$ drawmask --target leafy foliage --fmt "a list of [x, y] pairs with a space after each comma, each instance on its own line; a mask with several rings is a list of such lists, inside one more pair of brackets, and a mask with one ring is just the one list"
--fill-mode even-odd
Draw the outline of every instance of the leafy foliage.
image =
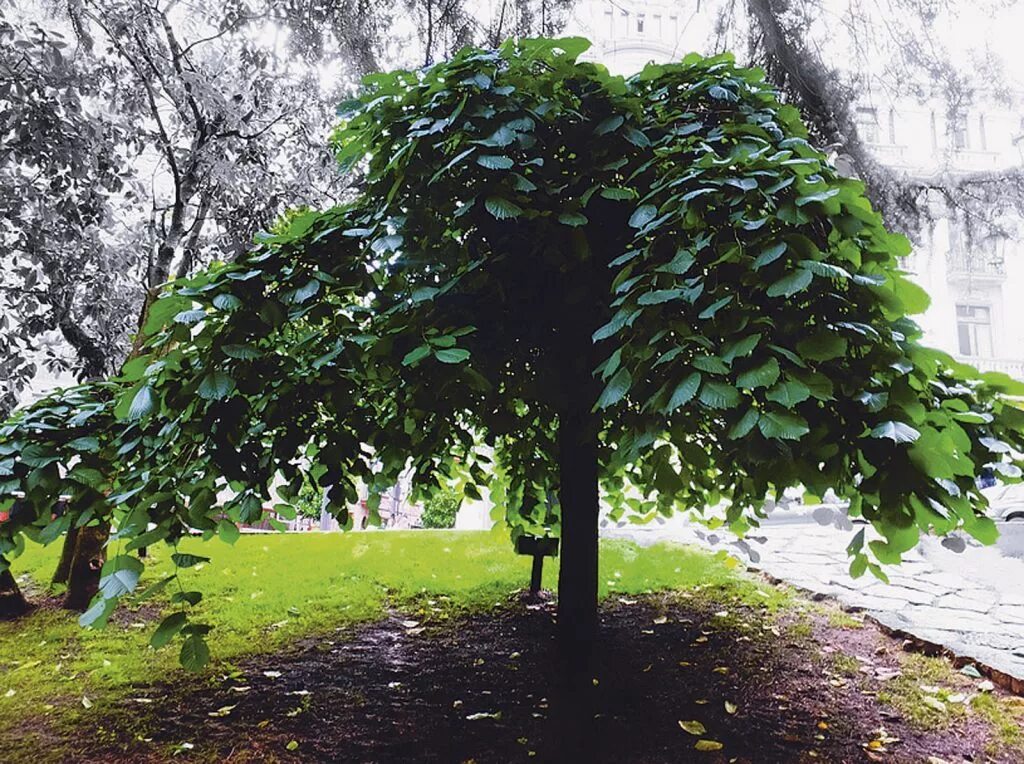
[[[516, 533], [558, 530], [558, 421], [582, 396], [598, 424], [600, 483], [612, 518], [646, 519], [680, 510], [707, 512], [707, 522], [742, 532], [758, 519], [766, 497], [798, 483], [817, 495], [833, 488], [883, 536], [867, 545], [861, 532], [849, 547], [855, 575], [896, 560], [925, 533], [966, 532], [989, 543], [996, 533], [974, 475], [986, 466], [1004, 480], [1019, 480], [1024, 414], [1004, 395], [1024, 392], [1006, 375], [980, 373], [918, 343], [922, 332], [908, 315], [927, 303], [897, 267], [909, 244], [886, 230], [856, 181], [840, 177], [808, 142], [795, 108], [782, 104], [758, 72], [737, 68], [726, 56], [647, 68], [627, 81], [577, 60], [583, 39], [510, 41], [496, 51], [468, 48], [434, 68], [369, 76], [359, 100], [345, 105], [332, 141], [342, 166], [360, 175], [362, 192], [347, 206], [295, 215], [247, 255], [173, 284], [153, 307], [144, 330], [147, 351], [114, 380], [59, 393], [23, 411], [0, 430], [0, 502], [25, 496], [0, 532], [0, 555], [17, 550], [22, 535], [52, 541], [69, 523], [113, 516], [116, 544], [174, 542], [192, 527], [211, 537], [227, 525], [259, 518], [274, 477], [283, 475], [285, 503], [311, 482], [324, 487], [342, 524], [361, 480], [375, 498], [412, 462], [418, 499], [447, 484], [476, 499], [486, 488]], [[198, 665], [205, 626], [186, 621], [182, 659]], [[582, 362], [598, 384], [592, 397], [565, 370]], [[116, 601], [124, 576], [102, 590], [98, 618]], [[52, 521], [49, 508], [57, 494], [71, 495], [71, 512]], [[480, 164], [498, 149], [514, 163]], [[75, 450], [83, 438], [95, 438], [95, 449]]]
[[424, 528], [439, 529], [449, 529], [454, 527], [458, 511], [461, 505], [461, 497], [453, 491], [445, 491], [435, 494], [428, 499], [425, 505], [421, 520]]

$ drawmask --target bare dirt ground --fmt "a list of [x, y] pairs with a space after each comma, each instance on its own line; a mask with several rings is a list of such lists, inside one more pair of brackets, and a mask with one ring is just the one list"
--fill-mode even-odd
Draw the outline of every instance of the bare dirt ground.
[[[386, 621], [298, 644], [289, 653], [260, 657], [210, 681], [140, 687], [89, 734], [50, 730], [32, 737], [64, 761], [513, 762], [517, 761], [712, 762], [1020, 762], [1022, 753], [998, 746], [991, 725], [972, 712], [953, 719], [942, 729], [923, 729], [875, 696], [903, 670], [902, 644], [868, 623], [861, 627], [807, 602], [804, 615], [776, 617], [744, 604], [707, 601], [675, 593], [612, 599], [602, 606], [602, 624], [592, 679], [586, 692], [569, 700], [560, 687], [551, 605], [514, 602], [485, 614], [458, 617], [433, 625], [396, 615]], [[574, 733], [562, 717], [569, 702], [583, 720]], [[14, 740], [8, 752], [41, 762], [48, 751], [23, 751]]]

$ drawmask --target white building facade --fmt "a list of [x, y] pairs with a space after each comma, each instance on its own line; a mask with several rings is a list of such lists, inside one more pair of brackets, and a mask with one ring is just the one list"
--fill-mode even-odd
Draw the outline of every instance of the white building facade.
[[[999, 217], [998, 232], [986, 225], [971, 225], [970, 215], [954, 213], [938, 202], [932, 204], [932, 221], [918, 234], [914, 254], [907, 258], [905, 267], [933, 299], [928, 312], [916, 318], [925, 332], [926, 342], [984, 370], [999, 370], [1024, 380], [1024, 221], [1014, 214]], [[855, 114], [860, 134], [880, 163], [909, 176], [942, 180], [968, 173], [999, 171], [1024, 165], [1024, 99], [1018, 97], [1015, 103], [991, 102], [956, 111], [937, 99], [930, 102], [898, 101], [868, 93], [859, 98]], [[594, 45], [587, 55], [620, 75], [639, 71], [646, 63], [678, 60], [692, 50], [704, 51], [715, 36], [714, 15], [695, 0], [580, 0], [572, 14], [565, 34], [587, 36]]]

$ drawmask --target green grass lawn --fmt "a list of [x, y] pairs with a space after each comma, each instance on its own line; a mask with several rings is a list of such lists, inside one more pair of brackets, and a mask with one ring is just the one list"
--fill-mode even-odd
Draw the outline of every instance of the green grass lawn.
[[[248, 655], [281, 649], [298, 638], [324, 633], [343, 626], [375, 620], [392, 608], [429, 621], [450, 617], [453, 612], [491, 608], [528, 583], [530, 559], [515, 555], [505, 533], [410, 531], [333, 534], [245, 535], [233, 547], [218, 541], [185, 540], [179, 550], [212, 558], [210, 562], [181, 572], [185, 588], [202, 590], [206, 598], [194, 611], [195, 620], [212, 624], [210, 677], [231, 670], [232, 662]], [[169, 680], [203, 681], [177, 668], [177, 642], [157, 651], [147, 645], [165, 601], [151, 600], [134, 607], [130, 604], [103, 630], [82, 629], [72, 613], [44, 607], [15, 622], [0, 623], [0, 733], [26, 718], [48, 716], [72, 721], [84, 707], [100, 707], [130, 692], [132, 685]], [[611, 593], [632, 594], [653, 590], [706, 588], [711, 593], [774, 606], [782, 603], [784, 594], [736, 570], [735, 560], [678, 545], [659, 545], [642, 550], [629, 542], [602, 543], [600, 587], [602, 597]], [[59, 544], [31, 548], [12, 565], [15, 576], [29, 578], [28, 592], [37, 598], [57, 563]], [[172, 571], [169, 547], [153, 547], [139, 591]], [[545, 565], [544, 587], [555, 589], [557, 560]]]

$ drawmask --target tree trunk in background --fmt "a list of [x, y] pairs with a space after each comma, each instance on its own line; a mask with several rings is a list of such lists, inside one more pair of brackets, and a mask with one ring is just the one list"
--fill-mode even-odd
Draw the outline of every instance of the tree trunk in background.
[[69, 578], [76, 544], [79, 532], [78, 528], [72, 527], [68, 531], [64, 539], [61, 556], [57, 567], [54, 573], [52, 580], [52, 585], [67, 585]]
[[69, 610], [85, 611], [98, 591], [101, 571], [105, 559], [106, 551], [105, 547], [110, 533], [110, 521], [103, 521], [98, 524], [85, 526], [79, 529], [68, 580], [68, 587], [63, 606]]
[[9, 569], [0, 573], [0, 620], [14, 618], [23, 614], [28, 610], [29, 606], [14, 577]]
[[[54, 578], [55, 584], [65, 561], [64, 556], [69, 553], [72, 559], [68, 568], [67, 583], [68, 587], [63, 606], [68, 609], [82, 611], [87, 609], [92, 598], [98, 590], [102, 565], [105, 560], [105, 547], [111, 531], [109, 518], [100, 518], [98, 524], [87, 526], [67, 534], [61, 560]], [[160, 292], [160, 285], [148, 289], [140, 314], [137, 332], [125, 363], [143, 354], [146, 337], [142, 334], [152, 306]], [[161, 274], [164, 280], [167, 276], [165, 267]], [[140, 557], [146, 553], [140, 549]]]

